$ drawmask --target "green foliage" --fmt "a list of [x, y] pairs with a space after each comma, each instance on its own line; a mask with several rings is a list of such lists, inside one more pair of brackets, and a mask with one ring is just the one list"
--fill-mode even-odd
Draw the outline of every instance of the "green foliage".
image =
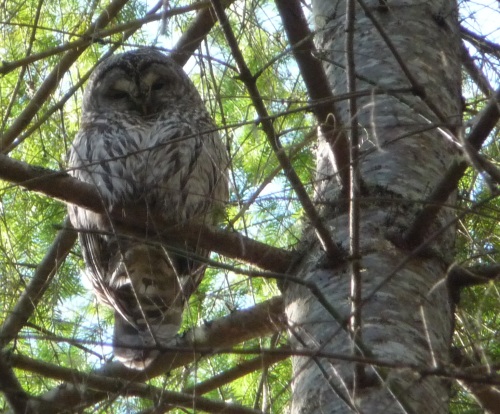
[[[231, 155], [231, 199], [223, 225], [253, 239], [284, 249], [294, 248], [301, 238], [303, 223], [302, 208], [284, 175], [263, 131], [251, 99], [242, 82], [220, 27], [215, 26], [186, 67], [214, 117]], [[85, 40], [83, 35], [110, 2], [64, 0], [54, 1], [4, 1], [0, 10], [0, 50], [3, 62], [0, 83], [1, 140], [16, 123], [64, 56], [61, 46]], [[314, 192], [315, 169], [314, 148], [316, 122], [307, 109], [308, 98], [273, 2], [266, 0], [234, 2], [228, 14], [240, 48], [262, 96], [279, 140], [310, 195]], [[74, 246], [51, 282], [28, 322], [4, 351], [82, 373], [90, 372], [111, 358], [112, 312], [97, 302], [82, 272], [83, 262], [78, 246]], [[195, 12], [187, 12], [141, 27], [125, 39], [123, 30], [102, 38], [97, 35], [67, 72], [57, 73], [57, 87], [46, 96], [36, 113], [8, 144], [7, 151], [12, 158], [37, 166], [64, 172], [66, 153], [80, 125], [79, 115], [83, 89], [80, 84], [93, 69], [100, 58], [114, 47], [119, 51], [136, 46], [153, 45], [168, 51], [193, 20]], [[62, 203], [2, 181], [0, 185], [0, 326], [9, 317], [53, 242], [67, 210]], [[224, 265], [225, 269], [209, 266], [198, 291], [192, 296], [184, 314], [183, 332], [281, 294], [273, 279], [245, 276], [252, 266], [213, 254], [212, 259]], [[458, 212], [472, 209], [457, 224], [456, 261], [465, 265], [484, 265], [497, 263], [500, 259], [498, 199], [490, 200], [491, 188], [482, 176], [471, 168], [460, 183]], [[498, 306], [500, 299], [496, 283], [464, 289], [458, 305], [454, 346], [469, 358], [494, 366], [500, 361]], [[284, 413], [290, 399], [291, 361], [285, 360], [223, 384], [203, 396], [210, 399], [263, 409], [270, 413]], [[171, 391], [182, 391], [226, 372], [258, 356], [234, 351], [205, 356], [192, 363], [149, 381], [149, 385]], [[36, 369], [14, 369], [22, 388], [31, 395], [39, 396], [60, 385], [63, 381]], [[149, 399], [116, 394], [90, 408], [88, 412], [137, 412], [153, 407]], [[466, 122], [477, 114], [488, 104], [483, 93], [469, 75], [465, 73]], [[107, 28], [142, 18], [146, 12], [146, 1], [130, 0]], [[462, 387], [454, 385], [452, 413], [479, 413], [478, 405]], [[256, 339], [240, 344], [238, 350], [275, 349], [287, 343], [286, 336]], [[500, 128], [491, 134], [482, 154], [495, 163], [500, 157]], [[475, 50], [473, 57], [483, 63], [489, 76], [498, 79], [498, 62]], [[468, 1], [461, 5], [464, 19], [471, 15]], [[169, 1], [169, 8], [184, 7], [190, 2]], [[0, 413], [7, 409], [7, 401], [0, 396]], [[171, 409], [174, 413], [196, 412], [189, 409]], [[38, 57], [28, 64], [22, 59]], [[167, 36], [160, 34], [163, 25]]]

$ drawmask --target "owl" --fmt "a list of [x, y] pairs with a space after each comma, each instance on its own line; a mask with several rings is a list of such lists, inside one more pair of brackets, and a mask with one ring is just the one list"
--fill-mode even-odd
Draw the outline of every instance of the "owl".
[[[154, 49], [143, 48], [113, 56], [102, 62], [92, 74], [84, 93], [80, 128], [69, 151], [68, 164], [70, 174], [96, 188], [107, 211], [120, 207], [125, 209], [143, 205], [153, 216], [177, 223], [196, 222], [214, 226], [228, 198], [227, 170], [228, 154], [214, 124], [193, 84], [183, 70], [170, 58]], [[176, 247], [118, 235], [106, 214], [99, 214], [71, 205], [67, 209], [72, 223], [78, 233], [88, 276], [99, 301], [114, 309], [113, 351], [117, 359], [130, 368], [143, 369], [158, 355], [159, 349], [175, 337], [180, 327], [184, 305], [203, 277], [205, 267], [200, 261], [179, 252], [188, 250], [180, 241]], [[194, 249], [197, 256], [206, 257], [208, 252]]]

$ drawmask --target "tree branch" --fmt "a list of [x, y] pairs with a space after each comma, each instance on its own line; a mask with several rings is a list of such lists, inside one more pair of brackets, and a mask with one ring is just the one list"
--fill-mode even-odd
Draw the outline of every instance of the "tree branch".
[[[9, 146], [31, 121], [45, 102], [50, 94], [54, 91], [64, 75], [78, 58], [85, 50], [91, 42], [85, 46], [77, 47], [68, 51], [61, 59], [46, 78], [33, 97], [22, 111], [8, 130], [4, 134], [0, 142], [0, 151], [4, 151]], [[96, 31], [106, 26], [112, 20], [113, 20], [123, 7], [127, 4], [128, 0], [113, 0], [86, 31], [83, 36], [92, 39]]]
[[259, 121], [265, 133], [269, 143], [282, 167], [284, 173], [295, 192], [309, 220], [316, 231], [317, 236], [321, 243], [329, 259], [334, 262], [339, 262], [344, 260], [344, 253], [333, 241], [330, 232], [325, 226], [294, 168], [282, 147], [256, 84], [256, 79], [251, 73], [245, 61], [224, 10], [219, 0], [211, 0], [218, 19], [223, 30], [228, 44], [239, 70], [239, 78], [244, 84], [248, 91], [259, 117]]
[[453, 265], [449, 268], [447, 276], [448, 283], [456, 289], [457, 289], [484, 284], [497, 280], [500, 276], [500, 264], [492, 264], [490, 265], [481, 265], [465, 268], [457, 265]]
[[41, 396], [40, 400], [51, 404], [59, 410], [67, 409], [71, 411], [77, 405], [83, 405], [88, 406], [108, 397], [103, 381], [112, 379], [121, 386], [116, 388], [111, 392], [122, 392], [128, 388], [128, 381], [137, 382], [145, 381], [196, 360], [203, 356], [197, 349], [211, 349], [215, 350], [226, 347], [230, 347], [251, 339], [268, 335], [284, 328], [282, 320], [283, 316], [283, 303], [281, 297], [276, 297], [248, 309], [237, 311], [230, 315], [208, 323], [204, 326], [194, 328], [174, 340], [175, 347], [169, 350], [165, 348], [165, 354], [160, 355], [145, 371], [138, 371], [127, 368], [118, 362], [111, 362], [90, 373], [80, 373], [75, 370], [63, 368], [14, 354], [10, 357], [12, 365], [19, 369], [26, 370], [54, 378], [63, 379], [67, 382], [49, 391]]
[[[214, 251], [228, 257], [241, 260], [267, 270], [285, 274], [294, 262], [295, 255], [287, 251], [251, 239], [237, 233], [222, 231], [194, 223], [179, 225], [175, 223], [168, 223], [160, 217], [151, 216], [146, 208], [124, 209], [117, 208], [110, 213], [114, 223], [127, 233], [144, 236], [149, 223], [152, 229], [161, 228], [160, 238], [168, 242], [183, 240], [191, 245]], [[95, 187], [90, 184], [79, 181], [65, 173], [32, 166], [4, 155], [0, 154], [0, 178], [19, 185], [29, 190], [35, 191], [64, 202], [74, 204], [101, 214], [106, 213], [103, 201]]]
[[[405, 242], [408, 247], [413, 248], [421, 244], [430, 227], [429, 223], [433, 222], [441, 210], [444, 204], [449, 197], [456, 189], [459, 181], [462, 177], [468, 167], [468, 163], [464, 160], [460, 161], [455, 161], [442, 178], [426, 201], [426, 205], [415, 219], [412, 225], [404, 237]], [[500, 89], [498, 89], [486, 107], [477, 118], [477, 121], [471, 130], [466, 140], [473, 149], [478, 150], [491, 132], [500, 118]]]
[[315, 57], [316, 49], [299, 0], [274, 0], [279, 12], [289, 41], [292, 46], [293, 55], [296, 61], [313, 105], [312, 110], [319, 124], [319, 129], [331, 147], [342, 188], [346, 191], [349, 187], [349, 142], [334, 103], [334, 97], [323, 67], [320, 60]]
[[[185, 30], [171, 53], [171, 56], [179, 65], [184, 66], [190, 57], [199, 46], [206, 36], [214, 26], [217, 20], [211, 7], [207, 7], [198, 12], [195, 18], [186, 31]], [[236, 0], [223, 0], [223, 7], [226, 8], [230, 6]]]
[[15, 414], [19, 414], [32, 413], [28, 408], [29, 396], [23, 389], [20, 384], [11, 367], [7, 362], [3, 354], [0, 354], [0, 390], [4, 395], [7, 401]]
[[277, 352], [282, 351], [281, 353], [276, 353], [272, 354], [266, 353], [253, 359], [241, 363], [234, 367], [192, 387], [186, 388], [183, 392], [190, 394], [201, 395], [229, 383], [250, 373], [270, 366], [288, 358], [290, 354], [284, 351], [291, 351], [287, 348], [278, 348]]
[[487, 40], [485, 36], [481, 36], [477, 34], [462, 26], [460, 26], [460, 30], [462, 34], [462, 37], [476, 47], [476, 48], [484, 53], [489, 53], [495, 56], [500, 57], [500, 45], [494, 42]]
[[479, 89], [486, 97], [490, 97], [494, 92], [491, 86], [489, 81], [479, 68], [475, 65], [474, 60], [470, 55], [468, 50], [462, 42], [461, 47], [461, 57], [462, 63], [464, 67], [471, 79], [475, 82]]
[[[233, 404], [209, 400], [192, 393], [182, 392], [173, 392], [136, 381], [125, 381], [115, 378], [81, 372], [77, 370], [63, 367], [43, 362], [19, 355], [13, 355], [11, 358], [14, 364], [27, 371], [40, 373], [44, 376], [66, 381], [74, 386], [79, 386], [117, 395], [136, 396], [154, 401], [155, 406], [164, 405], [178, 407], [195, 408], [212, 413], [257, 414], [261, 412]], [[49, 406], [48, 401], [44, 400], [37, 401], [33, 399], [26, 405], [31, 412], [40, 412], [40, 405]], [[62, 405], [50, 403], [55, 412], [71, 409], [64, 400]], [[81, 390], [84, 395], [88, 390]]]

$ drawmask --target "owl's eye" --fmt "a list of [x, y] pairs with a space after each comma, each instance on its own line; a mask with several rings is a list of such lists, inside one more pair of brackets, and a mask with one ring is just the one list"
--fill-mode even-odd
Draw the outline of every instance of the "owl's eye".
[[164, 80], [156, 80], [151, 86], [151, 90], [153, 91], [157, 91], [162, 89], [166, 87], [167, 86], [167, 82]]
[[112, 99], [115, 100], [119, 100], [123, 99], [128, 98], [129, 94], [126, 92], [122, 90], [118, 89], [111, 89], [107, 92], [107, 96]]

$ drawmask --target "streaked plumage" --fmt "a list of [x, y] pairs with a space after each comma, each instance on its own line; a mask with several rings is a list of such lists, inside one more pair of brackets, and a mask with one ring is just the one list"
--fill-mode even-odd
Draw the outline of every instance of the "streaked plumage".
[[[174, 221], [198, 220], [214, 225], [216, 215], [228, 198], [226, 171], [228, 164], [227, 152], [196, 89], [182, 69], [169, 58], [153, 49], [145, 48], [111, 57], [96, 68], [89, 81], [84, 94], [81, 127], [76, 136], [69, 154], [70, 174], [97, 187], [106, 207], [145, 205], [152, 212]], [[107, 218], [75, 206], [69, 206], [69, 213], [73, 226], [81, 231], [79, 237], [89, 276], [99, 300], [115, 310], [114, 353], [126, 366], [143, 369], [156, 355], [155, 346], [165, 344], [177, 334], [181, 321], [184, 304], [203, 276], [204, 268], [201, 264], [169, 252], [166, 247], [114, 236]], [[208, 252], [196, 252], [204, 256]]]

